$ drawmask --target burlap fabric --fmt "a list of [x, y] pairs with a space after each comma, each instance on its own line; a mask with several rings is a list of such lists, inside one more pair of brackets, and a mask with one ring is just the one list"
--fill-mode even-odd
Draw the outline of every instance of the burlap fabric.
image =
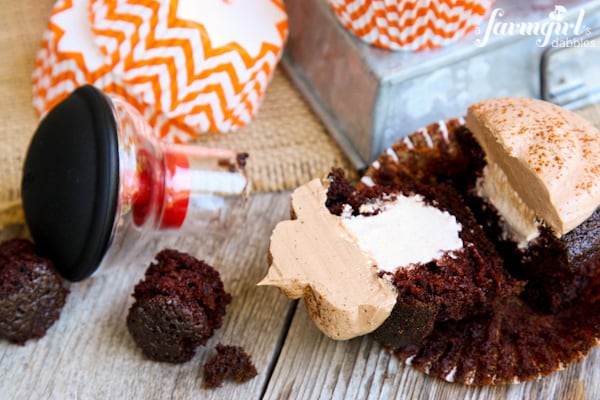
[[[227, 134], [215, 134], [200, 139], [201, 144], [244, 151], [250, 154], [247, 168], [253, 191], [274, 191], [291, 189], [318, 176], [323, 176], [334, 166], [341, 166], [351, 170], [351, 165], [282, 71], [278, 70], [273, 78], [262, 106], [255, 120], [246, 127], [236, 132]], [[40, 44], [42, 34], [52, 10], [54, 0], [43, 0], [39, 2], [25, 1], [0, 0], [0, 87], [1, 91], [0, 102], [0, 226], [22, 221], [19, 191], [23, 160], [29, 141], [38, 121], [31, 103], [31, 75], [36, 53]]]
[[[234, 133], [209, 136], [199, 139], [200, 144], [233, 149], [250, 153], [248, 172], [251, 178], [253, 191], [274, 191], [291, 189], [314, 178], [323, 176], [334, 166], [341, 166], [351, 171], [352, 167], [318, 120], [282, 71], [277, 71], [268, 89], [264, 103], [256, 119], [248, 126]], [[31, 73], [43, 31], [51, 12], [55, 0], [27, 1], [0, 0], [0, 203], [0, 228], [22, 223], [19, 189], [24, 154], [38, 120], [31, 104]], [[592, 106], [580, 111], [585, 117], [600, 127], [600, 106]]]

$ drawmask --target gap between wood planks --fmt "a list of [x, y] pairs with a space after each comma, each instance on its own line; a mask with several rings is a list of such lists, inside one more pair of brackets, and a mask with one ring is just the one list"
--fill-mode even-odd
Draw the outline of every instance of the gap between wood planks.
[[275, 349], [274, 356], [267, 367], [266, 376], [265, 382], [260, 394], [260, 399], [263, 399], [270, 384], [271, 380], [274, 370], [277, 365], [284, 345], [292, 323], [298, 308], [299, 300], [294, 300], [288, 309], [285, 317], [285, 321], [283, 327], [279, 336], [277, 342]]

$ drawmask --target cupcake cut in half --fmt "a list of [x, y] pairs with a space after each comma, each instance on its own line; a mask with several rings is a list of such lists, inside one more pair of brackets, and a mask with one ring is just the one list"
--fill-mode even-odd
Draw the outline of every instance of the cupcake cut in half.
[[355, 188], [343, 175], [342, 171], [334, 169], [326, 183], [316, 180], [292, 194], [292, 206], [296, 219], [279, 224], [271, 238], [271, 267], [267, 276], [260, 284], [276, 285], [290, 298], [304, 298], [313, 319], [322, 331], [334, 339], [347, 339], [374, 331], [397, 346], [413, 343], [428, 334], [436, 321], [457, 319], [486, 310], [493, 303], [520, 289], [520, 285], [503, 269], [501, 260], [468, 209], [451, 186], [410, 184], [390, 191], [381, 186]]
[[370, 333], [395, 355], [417, 369], [449, 381], [480, 385], [519, 382], [544, 376], [586, 355], [600, 336], [600, 312], [598, 267], [600, 263], [600, 219], [598, 203], [600, 132], [574, 114], [538, 100], [513, 98], [488, 100], [470, 107], [466, 120], [456, 119], [433, 124], [397, 142], [374, 162], [355, 188], [336, 170], [326, 182], [312, 181], [292, 194], [292, 220], [279, 223], [271, 238], [271, 267], [261, 284], [276, 285], [290, 298], [303, 298], [315, 323], [326, 335], [339, 340]]

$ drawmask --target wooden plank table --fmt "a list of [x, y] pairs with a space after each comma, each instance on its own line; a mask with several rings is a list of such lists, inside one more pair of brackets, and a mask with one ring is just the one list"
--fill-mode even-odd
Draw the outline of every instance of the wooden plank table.
[[[265, 193], [251, 196], [245, 209], [235, 209], [228, 213], [230, 231], [224, 232], [198, 232], [188, 236], [157, 235], [135, 243], [123, 243], [127, 250], [115, 265], [106, 265], [90, 279], [73, 285], [60, 319], [41, 340], [30, 341], [23, 348], [0, 339], [0, 399], [330, 399], [600, 399], [600, 352], [597, 348], [583, 361], [569, 365], [565, 370], [540, 380], [523, 384], [494, 387], [467, 387], [431, 378], [404, 365], [386, 352], [368, 336], [339, 343], [322, 335], [311, 322], [302, 302], [289, 301], [276, 289], [255, 286], [267, 271], [267, 253], [270, 233], [277, 222], [289, 216], [289, 193]], [[221, 273], [226, 289], [234, 296], [222, 327], [191, 361], [177, 365], [148, 361], [135, 345], [127, 330], [125, 320], [132, 299], [130, 294], [156, 252], [166, 246], [188, 252], [214, 265]], [[202, 389], [202, 365], [212, 355], [217, 342], [244, 346], [260, 371], [257, 377], [244, 384], [227, 383], [221, 388], [213, 390]]]

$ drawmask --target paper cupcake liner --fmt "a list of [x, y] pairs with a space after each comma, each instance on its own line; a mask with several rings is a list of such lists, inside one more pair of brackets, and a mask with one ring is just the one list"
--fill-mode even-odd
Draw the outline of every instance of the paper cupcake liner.
[[103, 90], [112, 82], [111, 70], [113, 66], [94, 44], [87, 16], [88, 12], [89, 0], [83, 0], [72, 2], [65, 0], [60, 0], [55, 5], [52, 16], [43, 35], [41, 46], [37, 53], [32, 79], [33, 89], [33, 105], [38, 114], [43, 115], [58, 103], [68, 96], [74, 89], [86, 83], [92, 84]]
[[456, 41], [477, 27], [482, 21], [494, 0], [468, 0], [464, 1], [448, 0], [437, 0], [413, 1], [398, 0], [394, 1], [384, 0], [328, 0], [331, 7], [342, 24], [351, 32], [369, 44], [392, 50], [420, 50], [440, 47]]
[[[513, 296], [494, 306], [491, 313], [462, 320], [436, 323], [432, 332], [420, 343], [391, 351], [408, 365], [430, 375], [449, 381], [470, 385], [496, 385], [522, 382], [539, 378], [564, 368], [570, 363], [585, 357], [600, 340], [600, 262], [596, 261], [585, 268], [594, 273], [576, 301], [553, 315], [539, 311], [517, 296]], [[433, 171], [441, 177], [454, 176], [460, 173], [459, 168], [472, 168], [466, 165], [458, 166], [456, 171], [449, 170], [448, 166], [463, 158], [461, 142], [457, 138], [456, 132], [464, 127], [464, 119], [452, 119], [432, 124], [400, 140], [373, 162], [361, 180], [362, 184], [370, 185], [375, 184], [391, 185], [407, 176], [423, 179], [427, 176], [425, 171]]]
[[125, 98], [151, 123], [160, 137], [170, 141], [183, 142], [208, 132], [225, 132], [235, 130], [249, 123], [257, 112], [280, 57], [288, 30], [287, 16], [281, 0], [224, 1], [196, 2], [192, 0], [149, 1], [121, 0], [76, 0], [57, 3], [49, 22], [37, 60], [33, 77], [35, 109], [42, 115], [78, 86], [89, 83], [108, 93], [116, 93]]

